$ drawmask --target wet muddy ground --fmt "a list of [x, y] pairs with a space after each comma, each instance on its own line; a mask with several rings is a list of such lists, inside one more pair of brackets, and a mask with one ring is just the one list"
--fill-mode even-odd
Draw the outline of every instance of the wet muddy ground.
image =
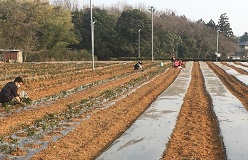
[[[183, 97], [183, 102], [172, 134], [168, 142], [163, 149], [164, 151], [160, 158], [167, 159], [217, 159], [219, 160], [226, 159], [226, 153], [220, 133], [218, 121], [213, 111], [212, 101], [206, 89], [203, 75], [198, 62], [194, 62], [191, 68], [185, 68], [181, 69], [175, 68], [170, 68], [159, 75], [148, 81], [134, 91], [123, 98], [117, 101], [111, 106], [104, 109], [97, 108], [86, 112], [80, 115], [79, 119], [85, 119], [83, 122], [76, 126], [76, 128], [56, 141], [51, 143], [41, 151], [30, 158], [33, 159], [95, 159], [108, 148], [118, 138], [140, 117], [159, 95], [165, 91], [185, 69], [191, 69], [191, 80], [186, 93]], [[20, 126], [20, 122], [31, 124], [37, 117], [41, 117], [47, 113], [52, 113], [64, 110], [69, 101], [73, 102], [76, 99], [80, 100], [84, 97], [91, 96], [96, 96], [99, 92], [116, 85], [117, 86], [125, 83], [150, 71], [159, 69], [152, 66], [142, 72], [132, 73], [128, 77], [123, 77], [111, 82], [91, 88], [60, 100], [48, 107], [43, 107], [38, 110], [21, 112], [8, 117], [1, 120], [3, 125], [0, 128], [1, 137], [17, 130]], [[239, 99], [245, 108], [248, 108], [248, 87], [233, 76], [227, 73], [212, 62], [207, 62], [207, 64], [214, 74], [216, 74], [221, 81], [232, 94]], [[106, 74], [111, 75], [108, 73], [96, 76], [89, 74], [89, 78], [85, 79], [88, 83], [93, 80], [110, 78]], [[121, 66], [119, 68], [123, 73], [132, 72], [130, 69], [126, 69]], [[56, 93], [55, 88], [46, 89], [48, 93]], [[115, 75], [120, 74], [118, 68], [110, 74]], [[74, 85], [83, 84], [77, 80]], [[64, 86], [70, 88], [69, 81]], [[44, 89], [42, 95], [46, 94]], [[244, 70], [242, 74], [247, 74]]]

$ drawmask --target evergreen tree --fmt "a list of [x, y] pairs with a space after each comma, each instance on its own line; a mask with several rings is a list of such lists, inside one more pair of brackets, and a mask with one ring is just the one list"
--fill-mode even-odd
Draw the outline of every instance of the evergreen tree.
[[206, 25], [211, 28], [215, 29], [216, 27], [216, 26], [215, 22], [211, 19]]
[[150, 53], [148, 49], [150, 44], [151, 43], [147, 43], [148, 41], [150, 42], [151, 28], [151, 22], [150, 20], [145, 13], [137, 9], [133, 9], [135, 10], [129, 10], [123, 11], [116, 24], [116, 28], [118, 35], [119, 51], [118, 56], [122, 56], [126, 57], [137, 56], [138, 48], [138, 30], [141, 29], [141, 51], [143, 55], [148, 55], [146, 54]]
[[[116, 19], [118, 19], [113, 15], [109, 14], [106, 10], [103, 10], [99, 8], [94, 8], [93, 11], [94, 32], [94, 45], [95, 55], [101, 60], [108, 59], [109, 57], [113, 57], [117, 44], [116, 40], [117, 34], [115, 30]], [[82, 25], [76, 25], [76, 27], [81, 27], [84, 29], [78, 28], [77, 28], [82, 36], [82, 47], [88, 50], [91, 50], [92, 45], [91, 38], [91, 33], [90, 10], [87, 9], [83, 15], [82, 16]]]
[[222, 13], [219, 19], [218, 26], [218, 28], [220, 33], [222, 33], [227, 37], [233, 37], [233, 35], [232, 28], [230, 26], [229, 19], [226, 14], [225, 12], [223, 15]]
[[239, 41], [240, 43], [243, 42], [248, 41], [248, 32], [246, 32], [240, 37]]

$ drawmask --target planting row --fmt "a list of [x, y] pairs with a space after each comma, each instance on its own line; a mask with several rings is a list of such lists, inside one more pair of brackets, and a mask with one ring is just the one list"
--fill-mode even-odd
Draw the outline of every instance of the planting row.
[[[11, 109], [8, 113], [2, 112], [3, 121], [5, 122], [6, 126], [2, 126], [0, 130], [4, 131], [9, 130], [8, 134], [14, 133], [13, 135], [9, 135], [5, 132], [2, 143], [2, 152], [6, 154], [9, 153], [22, 155], [25, 147], [31, 144], [24, 144], [25, 141], [33, 142], [26, 139], [35, 139], [38, 141], [55, 129], [61, 128], [67, 122], [72, 118], [84, 114], [85, 112], [101, 106], [107, 106], [112, 104], [108, 101], [112, 100], [118, 96], [127, 94], [131, 89], [136, 87], [158, 75], [166, 69], [166, 67], [161, 67], [156, 63], [152, 63], [146, 66], [143, 71], [134, 72], [127, 68], [126, 73], [119, 72], [120, 74], [105, 76], [106, 79], [98, 78], [100, 79], [87, 84], [75, 87], [72, 89], [65, 91], [37, 100], [33, 104], [20, 109]], [[18, 139], [16, 135], [24, 135], [24, 140], [23, 137]], [[82, 94], [93, 93], [86, 96]], [[99, 89], [94, 93], [95, 88]], [[31, 154], [26, 153], [26, 157]], [[34, 111], [39, 109], [38, 113]], [[104, 89], [100, 89], [102, 85]], [[116, 86], [112, 83], [115, 82]], [[65, 129], [60, 132], [64, 132]], [[14, 141], [10, 140], [14, 138]], [[37, 140], [38, 136], [39, 140]], [[45, 140], [43, 140], [46, 144]]]

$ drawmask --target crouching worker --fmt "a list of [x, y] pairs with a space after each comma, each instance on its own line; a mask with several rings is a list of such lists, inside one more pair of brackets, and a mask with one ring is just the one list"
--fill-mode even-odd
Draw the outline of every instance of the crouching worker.
[[184, 68], [186, 67], [186, 62], [182, 61], [181, 65], [183, 69]]
[[186, 63], [181, 60], [176, 60], [174, 64], [174, 67], [179, 68], [185, 68], [186, 64]]
[[180, 61], [179, 60], [175, 60], [174, 65], [174, 67], [178, 67], [176, 68], [180, 67]]
[[137, 70], [142, 69], [142, 62], [139, 62], [134, 65], [134, 70]]
[[21, 98], [19, 96], [18, 91], [18, 87], [19, 89], [22, 84], [23, 86], [23, 79], [20, 77], [16, 77], [18, 78], [15, 78], [14, 82], [8, 82], [2, 89], [0, 93], [0, 102], [2, 105], [3, 107], [3, 104], [8, 103], [21, 103]]
[[172, 65], [173, 68], [175, 66], [175, 62], [176, 60], [175, 55], [172, 55], [171, 61]]

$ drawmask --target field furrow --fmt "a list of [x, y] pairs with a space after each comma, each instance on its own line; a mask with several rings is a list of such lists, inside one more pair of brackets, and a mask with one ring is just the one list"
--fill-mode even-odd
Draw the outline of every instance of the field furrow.
[[184, 102], [182, 105], [180, 113], [178, 117], [177, 123], [174, 130], [170, 140], [167, 146], [167, 150], [166, 151], [163, 159], [167, 160], [172, 159], [200, 159], [211, 160], [216, 159], [221, 160], [225, 159], [224, 149], [223, 149], [221, 140], [219, 136], [219, 131], [218, 124], [217, 120], [213, 111], [211, 98], [206, 91], [202, 74], [198, 63], [196, 61], [193, 66], [192, 74], [192, 78], [187, 92], [184, 98]]
[[[158, 61], [154, 62], [146, 61], [143, 65], [143, 70], [133, 71], [134, 62], [106, 62], [96, 63], [96, 68], [92, 72], [90, 63], [27, 63], [22, 65], [16, 64], [1, 64], [1, 88], [6, 82], [14, 80], [16, 74], [22, 76], [26, 82], [23, 88], [33, 100], [32, 104], [23, 106], [17, 105], [0, 108], [0, 143], [0, 159], [31, 159], [35, 160], [46, 159], [58, 159], [62, 160], [75, 159], [85, 160], [107, 158], [112, 151], [106, 152], [119, 141], [124, 135], [133, 136], [135, 127], [147, 131], [152, 128], [141, 123], [155, 124], [153, 129], [159, 127], [157, 131], [151, 132], [150, 137], [129, 139], [120, 144], [118, 151], [124, 155], [127, 151], [131, 151], [125, 158], [134, 157], [138, 159], [147, 159], [155, 154], [162, 159], [168, 160], [175, 159], [185, 159], [224, 160], [240, 153], [244, 154], [239, 157], [244, 159], [247, 137], [244, 131], [248, 113], [248, 87], [246, 82], [248, 74], [246, 69], [247, 65], [243, 63], [217, 62], [188, 62], [185, 68], [172, 68], [170, 62], [165, 62], [163, 67]], [[158, 144], [159, 151], [151, 147], [156, 145], [151, 144], [154, 136], [165, 136], [155, 138], [164, 142]], [[131, 148], [126, 150], [122, 148], [132, 147], [141, 141], [140, 146], [144, 148], [135, 148], [138, 152]], [[150, 152], [147, 157], [142, 156], [142, 151]], [[146, 121], [154, 121], [154, 123], [146, 123]], [[139, 135], [139, 129], [134, 133]], [[236, 151], [235, 146], [240, 147]], [[143, 146], [148, 143], [149, 147]], [[231, 139], [232, 135], [237, 136]], [[155, 120], [159, 120], [158, 125]], [[147, 119], [142, 116], [146, 115]], [[245, 141], [240, 140], [239, 137]]]
[[[50, 104], [45, 103], [40, 106], [36, 109], [35, 106], [29, 110], [25, 110], [11, 114], [10, 113], [7, 117], [3, 117], [0, 121], [1, 122], [5, 124], [0, 127], [0, 135], [3, 136], [7, 135], [17, 130], [22, 129], [23, 126], [29, 125], [33, 124], [36, 120], [41, 118], [47, 114], [51, 114], [58, 113], [62, 112], [67, 109], [70, 104], [81, 101], [81, 100], [86, 99], [90, 97], [95, 97], [99, 96], [100, 93], [106, 91], [106, 90], [110, 90], [116, 87], [121, 86], [126, 83], [134, 79], [136, 79], [145, 75], [150, 72], [152, 72], [156, 71], [156, 67], [150, 67], [152, 68], [148, 68], [143, 72], [136, 72], [136, 74], [128, 74], [124, 76], [126, 77], [120, 77], [114, 80], [114, 82], [112, 81], [108, 81], [99, 85], [93, 86], [87, 89], [57, 100]], [[99, 77], [100, 80], [102, 80], [102, 77]], [[126, 72], [131, 70], [129, 68]], [[92, 79], [93, 81], [99, 79]], [[116, 74], [112, 75], [116, 77]], [[110, 77], [106, 77], [104, 78], [108, 78]]]
[[158, 77], [152, 81], [145, 85], [112, 106], [106, 109], [95, 112], [97, 113], [92, 114], [90, 119], [86, 120], [77, 128], [62, 139], [55, 143], [50, 144], [48, 148], [34, 156], [32, 159], [39, 159], [43, 157], [45, 159], [94, 159], [98, 155], [119, 136], [142, 114], [153, 100], [173, 82], [180, 70], [171, 67], [168, 71], [162, 74]]
[[238, 98], [247, 110], [248, 110], [248, 86], [244, 85], [244, 83], [240, 82], [235, 76], [227, 74], [223, 69], [210, 62], [207, 63], [209, 66], [213, 71], [219, 78], [229, 91]]

